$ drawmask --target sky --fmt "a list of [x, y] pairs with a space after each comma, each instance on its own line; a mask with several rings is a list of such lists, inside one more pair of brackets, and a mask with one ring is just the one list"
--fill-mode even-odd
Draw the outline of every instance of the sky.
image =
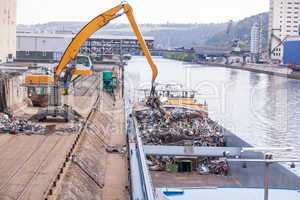
[[[138, 23], [213, 23], [226, 22], [230, 20], [239, 20], [249, 16], [268, 11], [269, 7], [269, 0], [172, 0], [129, 0], [126, 2], [130, 3], [133, 8]], [[106, 10], [120, 3], [122, 0], [17, 0], [17, 24], [28, 24], [45, 23], [51, 21], [86, 21], [91, 19]], [[117, 20], [117, 22], [124, 23], [126, 19]]]

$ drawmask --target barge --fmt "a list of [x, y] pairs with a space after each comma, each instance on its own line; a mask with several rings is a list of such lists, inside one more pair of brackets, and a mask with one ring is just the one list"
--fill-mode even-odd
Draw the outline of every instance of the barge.
[[[187, 90], [169, 85], [163, 85], [156, 90], [161, 102], [161, 108], [170, 116], [167, 120], [162, 114], [160, 110], [147, 105], [147, 89], [141, 89], [146, 98], [136, 103], [133, 107], [133, 111], [130, 120], [132, 137], [137, 138], [131, 142], [137, 142], [135, 146], [141, 155], [140, 162], [142, 166], [140, 173], [144, 182], [147, 178], [148, 183], [141, 187], [148, 194], [153, 190], [152, 199], [190, 200], [202, 198], [214, 200], [222, 198], [231, 200], [240, 199], [270, 199], [275, 200], [300, 199], [300, 178], [288, 169], [279, 163], [284, 162], [289, 162], [293, 168], [298, 160], [278, 160], [265, 151], [286, 150], [292, 150], [288, 148], [276, 149], [257, 149], [209, 118], [207, 103], [197, 103], [195, 91]], [[143, 199], [149, 199], [146, 194]]]

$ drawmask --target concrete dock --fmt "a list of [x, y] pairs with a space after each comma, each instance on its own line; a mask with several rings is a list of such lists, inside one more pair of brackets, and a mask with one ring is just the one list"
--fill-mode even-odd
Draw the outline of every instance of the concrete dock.
[[[116, 68], [119, 66], [112, 64], [108, 65], [97, 65], [95, 68], [98, 72], [91, 77], [82, 80], [72, 92], [69, 96], [63, 97], [63, 102], [71, 106], [83, 118], [78, 122], [71, 123], [55, 122], [32, 122], [35, 124], [45, 126], [54, 125], [55, 129], [50, 133], [44, 134], [0, 134], [0, 148], [1, 152], [0, 171], [0, 199], [104, 199], [128, 199], [128, 190], [129, 186], [128, 179], [128, 172], [126, 148], [126, 138], [124, 118], [124, 109], [121, 85], [116, 92], [115, 98], [101, 89], [101, 81], [95, 81], [95, 75], [100, 79], [102, 78], [101, 70]], [[32, 117], [40, 108], [32, 107], [25, 105], [15, 110], [14, 116], [21, 119], [30, 120]], [[108, 147], [113, 147], [115, 146], [124, 148], [125, 152], [118, 153], [106, 151]], [[118, 78], [120, 79], [122, 70], [118, 70]]]

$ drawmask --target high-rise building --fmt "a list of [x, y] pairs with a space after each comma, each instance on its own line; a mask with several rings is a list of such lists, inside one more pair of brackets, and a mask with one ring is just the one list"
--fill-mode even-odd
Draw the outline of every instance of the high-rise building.
[[251, 41], [250, 48], [251, 54], [257, 54], [261, 53], [261, 32], [260, 27], [258, 23], [256, 23], [252, 26], [251, 31]]
[[278, 60], [282, 61], [283, 51], [283, 47], [282, 43], [287, 37], [299, 35], [299, 28], [300, 6], [300, 0], [270, 0], [269, 26], [269, 46], [271, 55], [271, 59]]
[[0, 0], [0, 63], [2, 62], [6, 62], [15, 58], [16, 54], [16, 0]]
[[260, 24], [258, 23], [254, 23], [251, 29], [251, 36], [250, 47], [251, 57], [253, 62], [257, 62], [259, 59], [262, 52], [262, 29]]

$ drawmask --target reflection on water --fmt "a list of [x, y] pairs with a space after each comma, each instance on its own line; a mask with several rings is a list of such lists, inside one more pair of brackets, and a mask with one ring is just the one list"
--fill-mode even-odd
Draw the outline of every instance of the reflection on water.
[[[282, 147], [295, 147], [295, 151], [287, 154], [291, 158], [299, 158], [300, 154], [300, 81], [288, 79], [284, 77], [280, 77], [250, 72], [241, 70], [195, 65], [183, 64], [185, 63], [160, 58], [156, 58], [155, 61], [159, 69], [158, 82], [172, 82], [182, 84], [188, 88], [197, 90], [201, 94], [200, 98], [207, 101], [211, 118], [221, 123], [222, 125], [235, 133], [243, 139], [255, 146]], [[127, 88], [131, 95], [131, 99], [135, 98], [133, 91], [140, 85], [149, 84], [151, 79], [151, 71], [145, 59], [141, 57], [134, 57], [128, 64], [126, 68], [126, 76]]]

